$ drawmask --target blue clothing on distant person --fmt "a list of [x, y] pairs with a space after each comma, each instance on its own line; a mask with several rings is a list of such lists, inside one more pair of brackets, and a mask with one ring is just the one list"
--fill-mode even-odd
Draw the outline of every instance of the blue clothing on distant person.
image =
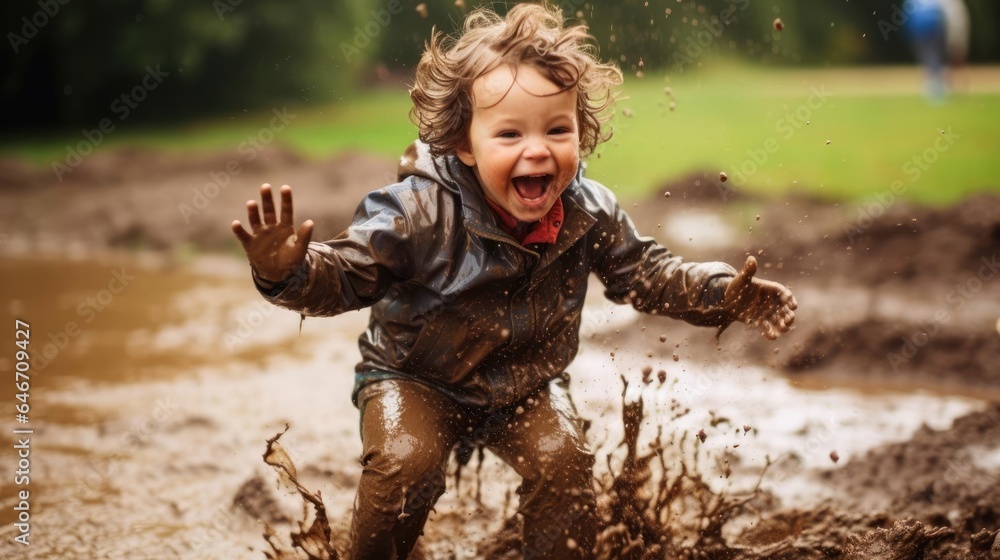
[[935, 102], [942, 101], [950, 88], [952, 78], [949, 74], [950, 70], [962, 66], [967, 58], [969, 49], [969, 12], [963, 0], [909, 0], [905, 5], [907, 16], [905, 25], [907, 34], [913, 45], [917, 59], [926, 71], [926, 85], [928, 97]]
[[946, 42], [946, 28], [945, 11], [942, 5], [937, 0], [918, 0], [912, 4], [913, 9], [908, 15], [906, 26], [907, 32], [913, 44], [918, 61], [923, 65], [927, 72], [926, 79], [927, 95], [934, 101], [942, 100], [946, 94], [945, 69], [947, 63]]

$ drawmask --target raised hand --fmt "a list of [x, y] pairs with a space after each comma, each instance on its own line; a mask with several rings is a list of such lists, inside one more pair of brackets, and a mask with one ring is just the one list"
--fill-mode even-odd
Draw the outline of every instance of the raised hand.
[[725, 291], [723, 305], [733, 318], [761, 330], [763, 336], [771, 340], [788, 331], [794, 319], [794, 311], [797, 307], [797, 302], [789, 289], [779, 283], [753, 278], [757, 271], [757, 262], [753, 256], [748, 256], [743, 268], [731, 281]]
[[260, 188], [262, 217], [255, 200], [249, 200], [246, 204], [251, 233], [247, 232], [238, 220], [234, 220], [231, 227], [244, 249], [251, 265], [261, 279], [272, 282], [280, 282], [292, 276], [299, 268], [304, 260], [314, 225], [311, 219], [306, 221], [296, 231], [294, 227], [293, 214], [292, 189], [287, 185], [280, 187], [281, 207], [280, 221], [276, 214], [270, 185], [265, 183]]

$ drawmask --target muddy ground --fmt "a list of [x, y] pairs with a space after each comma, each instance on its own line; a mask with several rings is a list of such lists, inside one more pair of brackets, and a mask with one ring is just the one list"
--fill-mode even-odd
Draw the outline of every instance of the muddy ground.
[[[777, 200], [753, 199], [711, 171], [671, 181], [626, 206], [639, 226], [690, 260], [724, 260], [738, 266], [749, 253], [757, 256], [763, 277], [789, 284], [800, 302], [794, 331], [773, 343], [737, 325], [721, 334], [635, 313], [603, 302], [595, 283], [583, 324], [584, 346], [571, 371], [573, 396], [591, 428], [602, 495], [601, 558], [1000, 558], [1000, 270], [1000, 197], [981, 195], [949, 208], [919, 208], [881, 193], [856, 205], [791, 196]], [[363, 194], [392, 180], [395, 162], [358, 153], [315, 162], [275, 147], [246, 162], [239, 153], [192, 155], [123, 150], [94, 154], [59, 183], [50, 172], [15, 161], [0, 161], [0, 227], [4, 297], [10, 316], [30, 320], [40, 358], [32, 382], [33, 461], [31, 547], [13, 544], [14, 486], [4, 477], [1, 556], [26, 552], [32, 558], [260, 558], [288, 548], [305, 503], [261, 458], [266, 440], [290, 426], [281, 441], [305, 491], [322, 493], [334, 548], [340, 545], [359, 471], [357, 417], [348, 397], [364, 313], [300, 323], [296, 315], [261, 304], [228, 226], [262, 181], [295, 186], [298, 220], [314, 218], [319, 239], [340, 232]], [[517, 558], [513, 473], [488, 454], [452, 479], [427, 528], [422, 552], [426, 558]], [[135, 280], [112, 295], [114, 273]], [[5, 415], [13, 416], [14, 394], [2, 394]], [[11, 453], [3, 453], [3, 473], [16, 469]], [[274, 530], [270, 544], [262, 536], [265, 524]], [[225, 173], [234, 160], [241, 172]]]

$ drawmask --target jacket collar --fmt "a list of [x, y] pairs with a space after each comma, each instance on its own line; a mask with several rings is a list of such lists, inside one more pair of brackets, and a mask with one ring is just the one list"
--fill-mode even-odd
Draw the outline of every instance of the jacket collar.
[[[496, 239], [500, 235], [511, 244], [531, 253], [535, 252], [524, 247], [502, 229], [498, 223], [472, 170], [454, 156], [449, 156], [449, 167], [452, 171], [452, 176], [461, 179], [456, 184], [462, 204], [464, 222], [468, 230], [475, 234]], [[571, 247], [597, 223], [597, 219], [584, 209], [577, 199], [580, 195], [581, 183], [586, 166], [582, 162], [578, 172], [561, 197], [564, 211], [563, 223], [555, 243], [547, 246], [536, 269], [542, 269]]]

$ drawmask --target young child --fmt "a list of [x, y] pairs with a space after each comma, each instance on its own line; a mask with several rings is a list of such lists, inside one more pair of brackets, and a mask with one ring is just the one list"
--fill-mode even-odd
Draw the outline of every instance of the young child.
[[370, 306], [370, 324], [360, 338], [361, 361], [357, 366], [353, 400], [360, 410], [363, 470], [355, 502], [348, 557], [355, 559], [406, 558], [416, 543], [432, 506], [444, 490], [450, 451], [483, 444], [521, 475], [519, 512], [524, 516], [524, 558], [589, 558], [595, 539], [593, 460], [568, 392], [566, 369], [578, 351], [581, 316], [589, 274], [597, 273], [609, 299], [646, 312], [722, 328], [734, 321], [744, 321], [772, 339], [789, 329], [797, 303], [784, 286], [754, 278], [756, 263], [751, 256], [740, 273], [724, 263], [686, 263], [650, 238], [640, 236], [609, 190], [584, 176], [581, 160], [608, 136], [601, 129], [622, 73], [592, 55], [591, 38], [582, 26], [564, 27], [561, 13], [550, 7], [521, 3], [503, 18], [487, 10], [472, 11], [457, 39], [435, 34], [418, 66], [411, 96], [421, 141], [410, 146], [401, 160], [399, 182], [365, 196], [349, 229], [330, 241], [310, 244], [313, 222], [294, 227], [291, 187], [282, 186], [280, 219], [268, 184], [260, 187], [261, 203], [247, 202], [250, 234], [234, 221], [231, 227], [247, 252], [256, 286], [268, 301], [309, 316], [328, 316]]

